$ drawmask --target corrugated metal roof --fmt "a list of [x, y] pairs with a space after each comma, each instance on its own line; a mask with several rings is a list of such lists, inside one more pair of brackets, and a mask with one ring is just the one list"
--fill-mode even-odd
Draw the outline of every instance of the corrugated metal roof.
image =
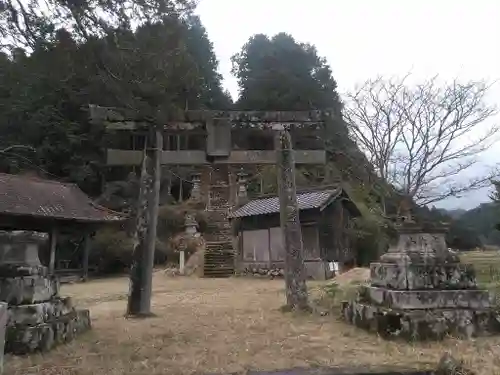
[[[229, 215], [230, 218], [237, 218], [242, 217], [262, 215], [275, 213], [279, 213], [280, 210], [279, 197], [271, 197], [269, 198], [265, 198], [253, 200], [247, 203]], [[299, 210], [303, 210], [316, 208], [320, 208], [333, 196], [337, 195], [341, 192], [341, 188], [333, 189], [320, 191], [300, 193], [297, 193], [297, 201]]]
[[73, 220], [85, 222], [100, 222], [124, 220], [125, 216], [96, 204], [82, 191], [74, 184], [66, 183], [18, 175], [0, 174], [0, 213], [6, 215], [29, 216], [50, 219]]

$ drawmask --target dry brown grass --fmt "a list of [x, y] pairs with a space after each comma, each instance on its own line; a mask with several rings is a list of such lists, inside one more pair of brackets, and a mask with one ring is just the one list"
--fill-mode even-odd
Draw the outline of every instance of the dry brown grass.
[[442, 343], [409, 345], [399, 342], [387, 342], [345, 324], [330, 316], [284, 314], [278, 311], [284, 300], [284, 281], [237, 279], [212, 280], [182, 277], [170, 278], [159, 272], [155, 274], [153, 308], [158, 317], [142, 320], [127, 320], [123, 318], [126, 302], [127, 282], [126, 278], [91, 282], [63, 287], [63, 294], [74, 296], [79, 306], [90, 307], [95, 329], [69, 345], [60, 347], [47, 354], [28, 357], [6, 357], [6, 374], [76, 374], [80, 375], [157, 374], [226, 373], [250, 369], [272, 369], [298, 366], [368, 364], [401, 364], [413, 367], [434, 366], [445, 351], [450, 352], [484, 375], [500, 374], [500, 339], [480, 339], [472, 341], [448, 340]]

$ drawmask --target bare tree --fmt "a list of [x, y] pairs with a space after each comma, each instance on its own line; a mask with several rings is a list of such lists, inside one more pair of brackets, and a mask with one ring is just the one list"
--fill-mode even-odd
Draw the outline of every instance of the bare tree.
[[496, 113], [496, 108], [487, 104], [485, 98], [489, 87], [484, 81], [461, 83], [456, 80], [450, 83], [440, 83], [437, 76], [422, 83], [413, 85], [408, 84], [408, 75], [400, 79], [389, 79], [379, 78], [365, 82], [359, 89], [346, 95], [345, 101], [344, 116], [353, 137], [367, 155], [381, 177], [406, 196], [410, 197], [420, 204], [429, 204], [489, 185], [492, 174], [484, 173], [473, 178], [466, 178], [461, 174], [478, 162], [478, 157], [495, 142], [498, 127], [487, 123]]
[[500, 181], [496, 180], [492, 180], [491, 182], [493, 186], [494, 190], [493, 191], [490, 195], [490, 199], [494, 202], [496, 203], [500, 203]]

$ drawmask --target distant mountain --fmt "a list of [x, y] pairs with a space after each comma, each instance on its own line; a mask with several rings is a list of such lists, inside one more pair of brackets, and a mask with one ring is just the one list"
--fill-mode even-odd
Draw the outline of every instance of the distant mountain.
[[464, 209], [450, 209], [452, 210], [444, 209], [441, 208], [437, 210], [444, 215], [451, 217], [453, 219], [458, 219], [462, 216], [468, 211]]
[[[500, 221], [500, 207], [494, 203], [484, 203], [470, 210], [453, 210], [456, 211], [464, 211], [455, 220], [455, 225], [460, 228], [466, 228], [470, 231], [475, 233], [480, 239], [483, 245], [493, 245], [500, 246], [500, 232], [497, 228], [497, 226]], [[452, 216], [449, 210], [448, 215]]]
[[461, 209], [455, 209], [449, 210], [435, 207], [429, 208], [425, 207], [421, 207], [420, 212], [422, 219], [450, 223], [450, 227], [446, 237], [447, 244], [450, 247], [462, 250], [468, 250], [487, 245], [494, 246], [500, 246], [500, 231], [496, 229], [500, 219], [500, 205], [493, 203], [483, 203], [477, 207], [469, 210]]

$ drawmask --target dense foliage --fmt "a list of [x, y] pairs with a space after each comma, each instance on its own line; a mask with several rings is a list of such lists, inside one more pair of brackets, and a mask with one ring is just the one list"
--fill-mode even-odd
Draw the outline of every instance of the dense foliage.
[[[0, 22], [3, 40], [15, 42], [0, 57], [0, 108], [1, 146], [20, 144], [33, 146], [36, 152], [20, 151], [5, 154], [0, 166], [3, 171], [14, 172], [35, 165], [52, 176], [77, 182], [85, 190], [93, 195], [99, 195], [106, 171], [102, 164], [103, 136], [101, 129], [88, 123], [88, 114], [83, 110], [90, 102], [108, 106], [125, 106], [153, 119], [161, 119], [170, 111], [187, 108], [229, 108], [232, 99], [222, 89], [212, 45], [199, 19], [191, 13], [192, 5], [185, 1], [164, 1], [157, 9], [165, 9], [163, 14], [150, 15], [149, 0], [136, 6], [144, 11], [135, 12], [133, 17], [116, 13], [113, 17], [98, 19], [103, 14], [90, 3], [79, 3], [82, 8], [76, 11], [70, 3], [53, 2], [60, 14], [73, 14], [69, 19], [56, 17], [45, 19], [37, 1], [33, 1], [34, 7], [28, 8], [32, 14], [15, 13], [15, 5], [6, 3]], [[108, 12], [115, 12], [112, 7], [115, 1], [105, 3]], [[131, 28], [133, 23], [139, 23], [139, 28]]]
[[[297, 42], [289, 35], [282, 33], [270, 38], [263, 35], [254, 35], [233, 58], [233, 72], [239, 81], [240, 95], [235, 104], [223, 89], [212, 44], [199, 18], [194, 15], [195, 0], [142, 0], [132, 4], [125, 0], [67, 2], [31, 0], [26, 4], [9, 0], [2, 0], [0, 10], [0, 32], [3, 49], [0, 58], [0, 148], [16, 144], [31, 146], [34, 150], [21, 149], [4, 152], [0, 164], [0, 171], [15, 173], [28, 169], [42, 171], [51, 178], [76, 182], [84, 191], [117, 209], [129, 209], [138, 187], [131, 181], [115, 182], [110, 195], [102, 194], [110, 173], [103, 164], [104, 129], [90, 123], [85, 109], [91, 103], [106, 106], [126, 107], [154, 123], [164, 123], [169, 114], [186, 109], [298, 110], [322, 109], [331, 111], [333, 117], [326, 130], [327, 168], [304, 168], [297, 173], [298, 186], [329, 184], [344, 179], [353, 189], [353, 195], [365, 214], [356, 224], [356, 243], [369, 253], [377, 254], [387, 241], [386, 224], [378, 207], [380, 200], [385, 200], [383, 206], [398, 209], [397, 196], [394, 202], [385, 202], [394, 191], [376, 176], [364, 155], [351, 138], [342, 116], [342, 106], [331, 70], [314, 46]], [[109, 254], [108, 260], [96, 259], [98, 264], [127, 264], [130, 253], [129, 237], [124, 232], [116, 236], [104, 230], [96, 237], [100, 255]], [[265, 192], [276, 192], [276, 172], [270, 167], [263, 171]], [[169, 226], [163, 219], [160, 235], [166, 237], [180, 225]], [[116, 260], [116, 250], [124, 250], [125, 257]], [[165, 207], [162, 212], [171, 212]], [[164, 243], [158, 246], [168, 248]]]

